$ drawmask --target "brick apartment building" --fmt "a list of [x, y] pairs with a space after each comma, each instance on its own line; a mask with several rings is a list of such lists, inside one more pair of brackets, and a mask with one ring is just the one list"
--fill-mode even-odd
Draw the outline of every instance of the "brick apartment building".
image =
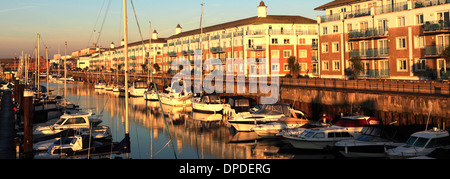
[[450, 70], [450, 62], [443, 57], [442, 51], [449, 46], [450, 24], [449, 16], [450, 0], [335, 0], [314, 9], [325, 11], [325, 15], [318, 17], [319, 39], [320, 78], [346, 78], [346, 72], [351, 66], [350, 58], [357, 56], [361, 58], [364, 70], [359, 76], [363, 78], [375, 79], [379, 78], [386, 79], [400, 79], [415, 80], [448, 78]]

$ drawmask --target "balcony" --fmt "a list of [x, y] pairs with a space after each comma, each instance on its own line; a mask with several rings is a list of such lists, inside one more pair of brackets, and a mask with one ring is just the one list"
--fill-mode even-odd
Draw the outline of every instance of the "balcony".
[[176, 57], [177, 56], [177, 52], [169, 52], [166, 54], [170, 57]]
[[359, 77], [368, 78], [388, 78], [390, 77], [390, 73], [389, 69], [385, 69], [381, 70], [368, 70], [362, 71], [359, 75]]
[[449, 46], [438, 45], [436, 46], [426, 46], [425, 49], [425, 57], [440, 57], [442, 56], [442, 52], [445, 51], [443, 50]]
[[349, 56], [350, 54], [350, 58], [353, 57], [359, 56], [363, 59], [376, 58], [385, 58], [389, 57], [389, 49], [387, 48], [382, 48], [378, 49], [370, 49], [358, 50], [354, 50], [350, 51]]
[[214, 47], [210, 48], [210, 52], [214, 54], [217, 53], [225, 53], [226, 52], [226, 48], [224, 47], [217, 46], [219, 47]]
[[260, 44], [262, 45], [248, 45], [248, 50], [253, 51], [264, 51], [266, 49], [266, 45], [264, 44]]
[[428, 34], [441, 33], [450, 33], [450, 21], [445, 21], [439, 20], [441, 21], [427, 21], [424, 25], [424, 33]]
[[359, 31], [361, 30], [354, 30], [349, 32], [349, 39], [354, 40], [359, 40], [371, 38], [382, 38], [387, 37], [388, 33], [388, 29], [387, 27], [385, 28], [373, 28], [365, 30]]

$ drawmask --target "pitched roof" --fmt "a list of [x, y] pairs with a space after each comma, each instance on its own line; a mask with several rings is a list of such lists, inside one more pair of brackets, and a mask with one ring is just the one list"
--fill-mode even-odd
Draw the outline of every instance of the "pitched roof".
[[321, 6], [315, 8], [314, 10], [324, 10], [331, 7], [334, 7], [347, 4], [351, 4], [357, 2], [370, 1], [368, 0], [335, 0], [333, 1], [328, 3]]
[[[256, 16], [244, 19], [234, 21], [202, 28], [204, 33], [220, 30], [246, 25], [255, 25], [267, 23], [284, 23], [307, 24], [317, 24], [316, 20], [315, 20], [300, 16], [275, 15], [269, 15], [266, 17], [258, 17]], [[193, 35], [200, 34], [200, 28], [184, 32], [168, 37], [168, 39], [172, 39], [187, 36]]]

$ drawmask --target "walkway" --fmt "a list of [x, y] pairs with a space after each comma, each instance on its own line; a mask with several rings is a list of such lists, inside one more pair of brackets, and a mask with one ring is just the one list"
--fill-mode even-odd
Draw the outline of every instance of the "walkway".
[[12, 97], [12, 92], [10, 91], [2, 91], [1, 94], [1, 99], [0, 122], [0, 159], [15, 159], [16, 155], [14, 143], [14, 139], [15, 135], [14, 126], [13, 119], [14, 121], [14, 115]]

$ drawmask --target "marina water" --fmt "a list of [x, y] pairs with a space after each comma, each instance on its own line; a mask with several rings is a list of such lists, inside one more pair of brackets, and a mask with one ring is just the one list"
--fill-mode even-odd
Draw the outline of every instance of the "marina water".
[[[269, 139], [259, 140], [256, 134], [252, 132], [235, 133], [223, 124], [218, 122], [214, 123], [207, 123], [203, 120], [209, 117], [221, 118], [221, 115], [207, 114], [192, 112], [191, 107], [180, 107], [174, 108], [170, 106], [163, 105], [168, 125], [168, 131], [166, 130], [159, 106], [159, 102], [147, 101], [141, 97], [135, 98], [131, 97], [129, 100], [129, 109], [131, 148], [130, 158], [135, 159], [247, 159], [261, 159], [272, 158], [276, 159], [293, 158], [336, 158], [335, 154], [311, 153], [304, 153], [291, 149], [277, 139]], [[99, 115], [103, 122], [99, 125], [110, 126], [113, 141], [118, 142], [124, 138], [125, 134], [125, 98], [116, 93], [102, 89], [94, 89], [93, 84], [80, 83], [78, 84], [68, 84], [66, 97], [72, 103], [78, 105], [83, 111], [92, 111]], [[49, 87], [55, 95], [63, 95], [64, 91], [63, 84], [50, 83]], [[113, 155], [109, 157], [117, 157], [117, 155]]]

